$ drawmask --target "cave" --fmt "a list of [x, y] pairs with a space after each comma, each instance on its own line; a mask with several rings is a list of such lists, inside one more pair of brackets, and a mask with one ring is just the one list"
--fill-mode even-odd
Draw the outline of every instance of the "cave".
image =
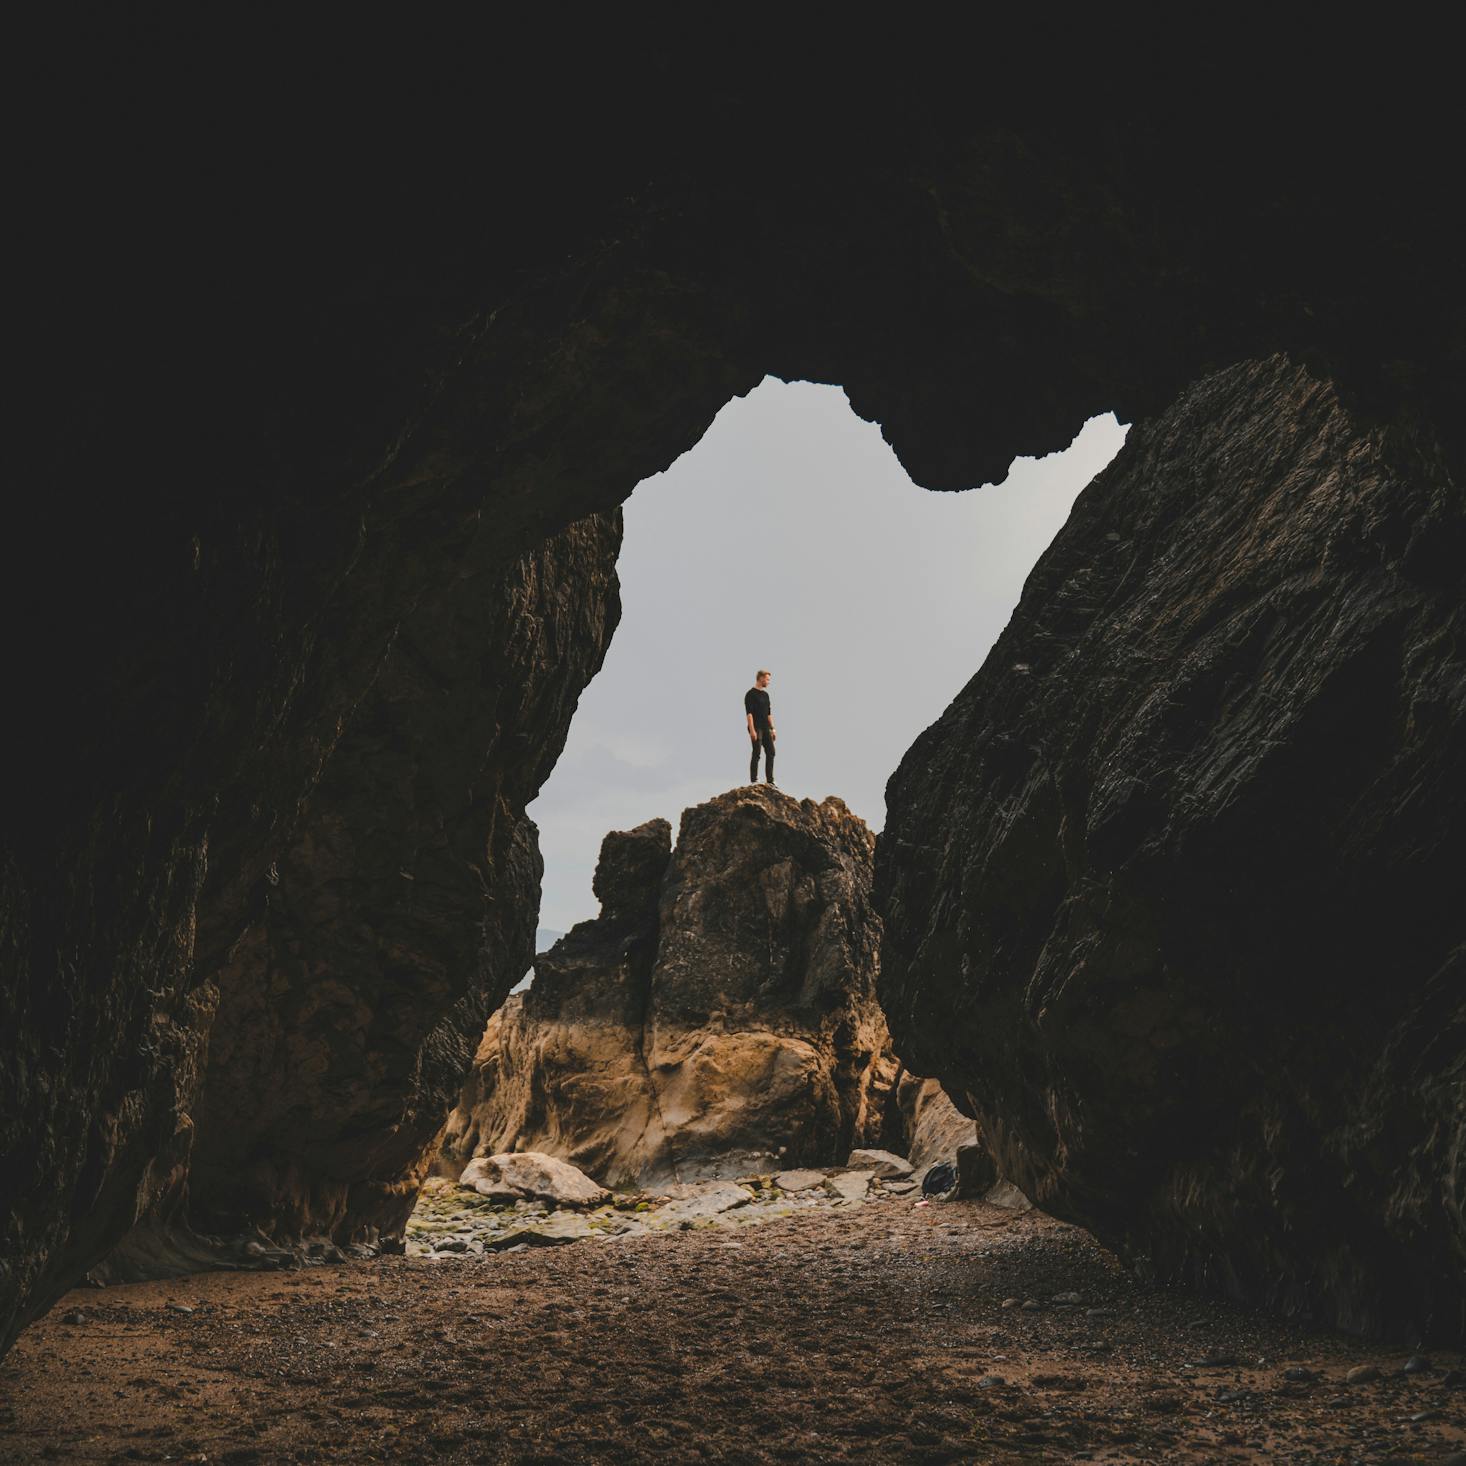
[[93, 1269], [217, 1264], [207, 1238], [265, 1231], [278, 1248], [321, 1236], [346, 1255], [399, 1237], [472, 1043], [532, 957], [539, 859], [525, 805], [548, 776], [616, 625], [620, 502], [767, 376], [839, 386], [926, 490], [1000, 482], [1014, 456], [1056, 452], [1100, 411], [1136, 426], [1031, 576], [1008, 631], [894, 773], [875, 886], [886, 928], [881, 995], [898, 1045], [980, 1118], [1000, 1172], [1157, 1280], [1412, 1343], [1466, 1341], [1466, 945], [1458, 872], [1466, 866], [1466, 662], [1462, 263], [1444, 182], [1459, 130], [1329, 106], [1328, 147], [1314, 147], [1313, 117], [1252, 119], [1167, 96], [1149, 109], [1068, 109], [1026, 126], [970, 102], [945, 61], [898, 61], [874, 93], [841, 74], [749, 73], [739, 52], [695, 76], [655, 51], [606, 68], [567, 62], [546, 115], [540, 75], [503, 80], [464, 123], [490, 169], [428, 156], [376, 116], [343, 144], [245, 104], [232, 82], [189, 100], [196, 126], [166, 130], [100, 58], [86, 66], [64, 164], [39, 182], [37, 396], [6, 514], [13, 737], [0, 856], [1, 1345]]

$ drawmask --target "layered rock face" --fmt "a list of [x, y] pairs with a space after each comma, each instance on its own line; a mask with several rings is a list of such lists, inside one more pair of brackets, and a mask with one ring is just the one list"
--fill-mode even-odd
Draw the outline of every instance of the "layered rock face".
[[874, 989], [880, 930], [869, 901], [873, 835], [838, 799], [797, 801], [761, 784], [729, 792], [684, 813], [674, 854], [665, 820], [606, 836], [594, 881], [603, 910], [537, 958], [534, 985], [511, 999], [487, 1026], [464, 1096], [444, 1135], [444, 1161], [455, 1173], [471, 1156], [516, 1149], [548, 1151], [612, 1185], [735, 1175], [785, 1165], [842, 1163], [853, 1146], [884, 1144], [895, 1066]]
[[1466, 504], [1427, 431], [1360, 425], [1327, 382], [1283, 358], [1238, 365], [1201, 381], [1156, 421], [1135, 428], [1119, 458], [1084, 492], [981, 671], [908, 754], [891, 782], [876, 885], [885, 923], [881, 995], [902, 1055], [970, 1099], [1002, 1172], [1044, 1208], [1083, 1225], [1156, 1273], [1356, 1327], [1458, 1339], [1466, 1326], [1466, 928], [1460, 881], [1466, 865]]
[[671, 858], [671, 826], [657, 818], [631, 831], [610, 833], [604, 839], [593, 885], [603, 905], [599, 919], [579, 924], [536, 960], [532, 987], [509, 998], [489, 1020], [440, 1145], [440, 1168], [455, 1178], [471, 1158], [516, 1149], [544, 1151], [563, 1158], [603, 1182], [617, 1184], [637, 1174], [643, 1162], [643, 1142], [654, 1121], [654, 1097], [645, 1059], [645, 1031], [657, 945], [662, 882]]
[[918, 1171], [940, 1160], [955, 1161], [960, 1147], [978, 1145], [977, 1123], [957, 1107], [938, 1081], [903, 1071], [899, 1075], [893, 1090], [896, 1112], [887, 1128], [893, 1136], [900, 1134], [904, 1140], [903, 1152]]

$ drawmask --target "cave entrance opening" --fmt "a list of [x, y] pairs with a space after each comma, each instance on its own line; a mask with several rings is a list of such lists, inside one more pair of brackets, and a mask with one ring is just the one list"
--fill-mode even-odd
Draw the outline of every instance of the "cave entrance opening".
[[[627, 504], [619, 571], [623, 612], [602, 669], [581, 697], [562, 757], [534, 806], [545, 870], [536, 967], [489, 1023], [408, 1234], [415, 1252], [501, 1246], [624, 1232], [643, 1223], [618, 1207], [656, 1205], [647, 1226], [708, 1220], [726, 1207], [746, 1222], [800, 1196], [799, 1206], [919, 1184], [921, 1169], [977, 1137], [934, 1079], [904, 1072], [876, 994], [880, 932], [871, 889], [873, 834], [884, 822], [884, 783], [915, 739], [975, 673], [1013, 611], [1030, 570], [1064, 523], [1079, 492], [1117, 453], [1126, 433], [1112, 415], [1090, 419], [1065, 452], [1015, 461], [1004, 483], [961, 494], [933, 494], [914, 486], [876, 425], [856, 417], [839, 387], [769, 379], [723, 408], [700, 441], [664, 472], [642, 482]], [[760, 667], [771, 670], [779, 797], [749, 786], [744, 694]], [[855, 1149], [901, 1152], [878, 1181], [835, 1174]], [[686, 906], [663, 893], [693, 891]]]
[[1078, 493], [1118, 452], [1126, 432], [1111, 413], [1088, 420], [1067, 449], [1041, 459], [1015, 458], [1005, 482], [960, 493], [929, 492], [912, 483], [877, 425], [856, 416], [840, 387], [767, 378], [751, 394], [728, 402], [699, 442], [664, 472], [642, 482], [625, 505], [625, 537], [618, 564], [623, 613], [602, 669], [581, 698], [564, 752], [530, 813], [538, 825], [545, 867], [538, 948], [596, 910], [590, 881], [603, 835], [661, 815], [676, 825], [679, 811], [747, 780], [748, 752], [742, 699], [759, 667], [771, 669], [779, 786], [799, 798], [838, 795], [875, 830], [884, 823], [884, 783], [912, 743], [978, 669], [1016, 604], [1028, 573], [1064, 522]]

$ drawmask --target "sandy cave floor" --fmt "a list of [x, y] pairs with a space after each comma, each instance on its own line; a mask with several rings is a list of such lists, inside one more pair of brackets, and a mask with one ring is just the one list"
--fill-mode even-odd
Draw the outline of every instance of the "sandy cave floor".
[[[472, 1259], [396, 1258], [288, 1273], [225, 1273], [73, 1293], [26, 1333], [0, 1368], [0, 1461], [641, 1461], [1138, 1461], [1445, 1462], [1466, 1448], [1466, 1357], [1434, 1353], [1429, 1373], [1403, 1374], [1407, 1354], [1136, 1284], [1087, 1235], [1037, 1214], [1018, 1215], [972, 1201], [914, 1207], [909, 1196], [808, 1210], [749, 1227], [714, 1226]], [[1381, 1377], [1348, 1385], [1347, 1370], [1372, 1363]]]

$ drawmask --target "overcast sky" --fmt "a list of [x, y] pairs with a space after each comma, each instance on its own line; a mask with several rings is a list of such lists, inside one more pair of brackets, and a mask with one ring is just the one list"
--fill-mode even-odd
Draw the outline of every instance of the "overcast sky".
[[682, 809], [747, 781], [749, 748], [742, 699], [759, 667], [770, 668], [778, 785], [794, 797], [840, 796], [876, 829], [884, 822], [884, 784], [917, 734], [937, 718], [978, 667], [1013, 610], [1027, 574], [1065, 519], [1076, 494], [1117, 452], [1125, 433], [1111, 416], [1090, 420], [1067, 451], [1042, 460], [1016, 459], [1006, 483], [957, 494], [928, 492], [913, 486], [875, 425], [858, 419], [837, 387], [767, 380], [748, 396], [728, 403], [700, 442], [664, 473], [641, 483], [625, 506], [625, 543], [619, 562], [624, 612], [602, 670], [581, 699], [563, 756], [530, 813], [539, 825], [545, 869], [540, 925], [561, 931], [598, 913], [590, 883], [602, 836], [662, 815], [676, 828]]

